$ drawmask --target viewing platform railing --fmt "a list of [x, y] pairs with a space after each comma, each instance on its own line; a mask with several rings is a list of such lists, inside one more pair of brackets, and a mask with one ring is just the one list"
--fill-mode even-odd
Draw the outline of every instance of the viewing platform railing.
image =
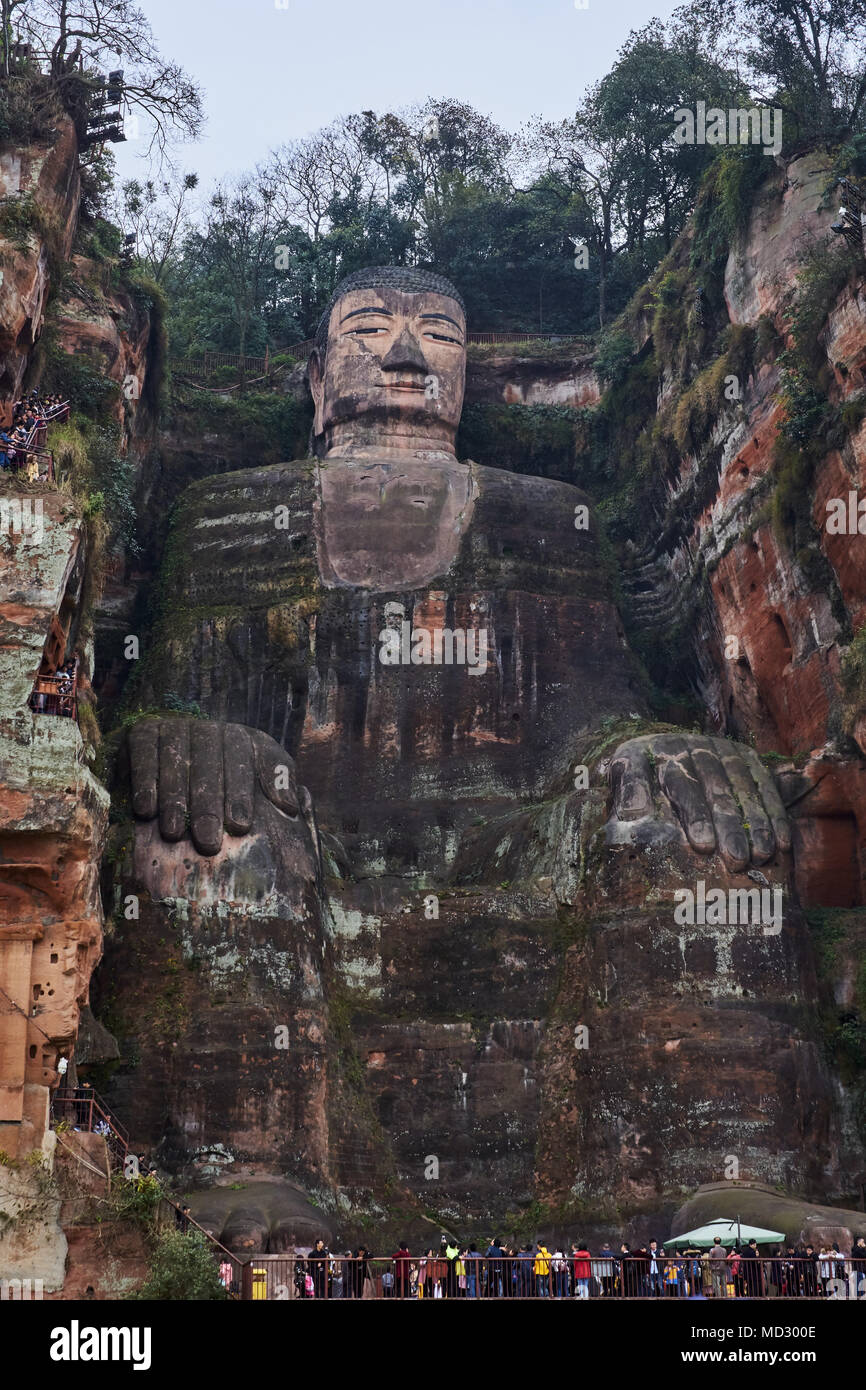
[[48, 425], [54, 421], [62, 423], [69, 419], [70, 401], [65, 401], [42, 413], [40, 417], [31, 427], [23, 444], [8, 446], [14, 454], [13, 468], [17, 471], [27, 467], [32, 459], [44, 460], [46, 467], [39, 469], [39, 481], [53, 481], [55, 476], [53, 452], [46, 448], [47, 432]]
[[823, 1260], [789, 1256], [717, 1261], [660, 1256], [655, 1273], [642, 1257], [603, 1258], [596, 1256], [576, 1263], [573, 1255], [563, 1257], [564, 1268], [557, 1268], [552, 1255], [536, 1269], [536, 1256], [476, 1257], [451, 1262], [441, 1257], [373, 1257], [320, 1256], [266, 1255], [252, 1257], [243, 1263], [241, 1297], [245, 1300], [281, 1301], [308, 1298], [323, 1300], [438, 1299], [612, 1299], [813, 1299], [866, 1297], [866, 1261], [838, 1255]]
[[37, 675], [34, 688], [29, 699], [29, 704], [34, 713], [73, 718], [77, 718], [77, 687], [78, 663], [76, 658], [72, 672], [59, 672], [48, 675]]
[[73, 1130], [98, 1133], [105, 1138], [112, 1166], [122, 1171], [128, 1148], [128, 1132], [109, 1110], [101, 1097], [90, 1087], [58, 1088], [51, 1097], [51, 1113], [54, 1126], [65, 1121]]

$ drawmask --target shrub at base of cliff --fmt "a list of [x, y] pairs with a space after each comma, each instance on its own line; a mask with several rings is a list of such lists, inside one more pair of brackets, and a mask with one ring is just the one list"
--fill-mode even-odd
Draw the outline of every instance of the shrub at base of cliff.
[[134, 1301], [224, 1301], [229, 1295], [219, 1279], [213, 1256], [205, 1239], [196, 1233], [186, 1234], [170, 1229], [159, 1233], [147, 1278], [139, 1290], [130, 1296]]

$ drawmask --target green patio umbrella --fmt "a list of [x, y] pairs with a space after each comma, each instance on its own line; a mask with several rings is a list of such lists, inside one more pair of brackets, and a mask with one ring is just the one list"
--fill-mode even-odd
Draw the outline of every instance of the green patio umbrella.
[[784, 1242], [786, 1238], [785, 1233], [755, 1227], [726, 1218], [718, 1218], [694, 1230], [682, 1234], [663, 1243], [665, 1248], [692, 1246], [699, 1247], [712, 1247], [716, 1237], [720, 1237], [722, 1245], [729, 1247], [739, 1240], [741, 1244], [747, 1244], [752, 1238], [759, 1244]]

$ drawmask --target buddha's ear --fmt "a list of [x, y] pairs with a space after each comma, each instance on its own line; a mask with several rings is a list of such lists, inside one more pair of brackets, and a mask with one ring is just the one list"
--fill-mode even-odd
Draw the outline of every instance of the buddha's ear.
[[324, 385], [324, 362], [318, 348], [313, 348], [308, 361], [307, 374], [314, 405], [314, 413], [313, 432], [315, 436], [321, 435], [323, 429]]

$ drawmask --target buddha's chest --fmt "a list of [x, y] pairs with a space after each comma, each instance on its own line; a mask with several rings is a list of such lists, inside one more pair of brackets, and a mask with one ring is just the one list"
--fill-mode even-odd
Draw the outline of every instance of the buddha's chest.
[[456, 462], [431, 466], [429, 461], [394, 462], [329, 460], [320, 465], [316, 482], [315, 525], [318, 568], [323, 583], [329, 587], [352, 586], [383, 592], [421, 587], [446, 574], [452, 566], [473, 513], [474, 486], [470, 467]]

